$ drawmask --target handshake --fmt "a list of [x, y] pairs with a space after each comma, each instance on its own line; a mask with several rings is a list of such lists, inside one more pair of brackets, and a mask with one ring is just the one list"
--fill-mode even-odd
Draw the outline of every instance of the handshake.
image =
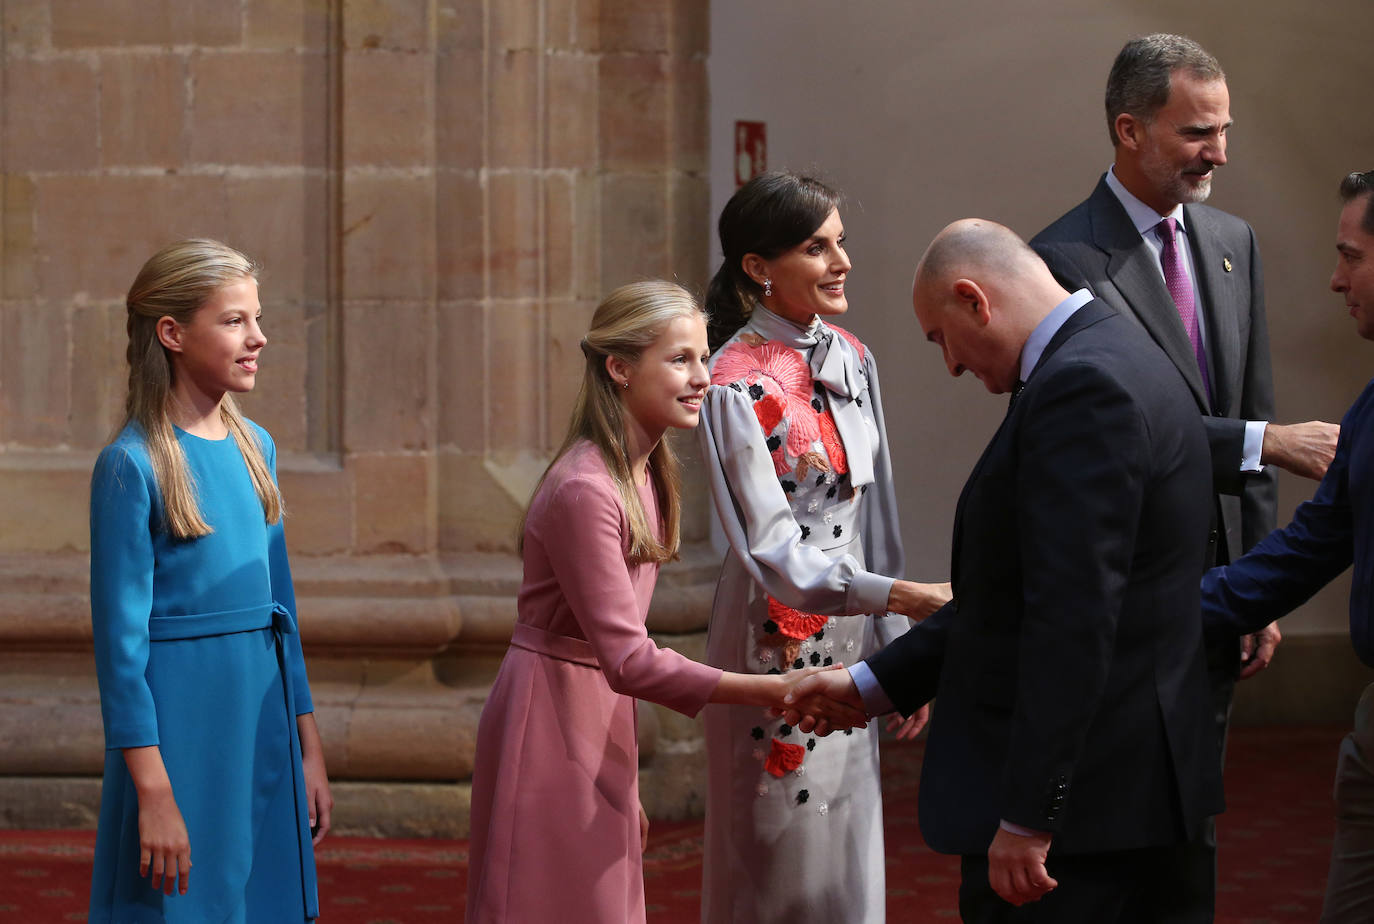
[[840, 664], [827, 667], [817, 667], [793, 671], [779, 678], [779, 698], [770, 704], [772, 713], [802, 732], [824, 736], [833, 731], [866, 726], [868, 718], [858, 691], [848, 671]]

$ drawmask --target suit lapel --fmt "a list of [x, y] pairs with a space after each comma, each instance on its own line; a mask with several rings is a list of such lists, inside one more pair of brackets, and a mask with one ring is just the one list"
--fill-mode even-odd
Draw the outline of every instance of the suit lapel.
[[[951, 581], [957, 590], [958, 583], [963, 521], [966, 504], [985, 464], [1004, 438], [1014, 427], [1013, 418], [1017, 412], [1016, 406], [1009, 401], [1008, 411], [972, 470], [962, 490], [956, 505], [952, 546]], [[1083, 305], [1064, 322], [1046, 346], [1027, 380], [1028, 389], [1036, 373], [1063, 344], [1077, 332], [1115, 313], [1105, 300], [1097, 299]]]
[[1094, 243], [1107, 255], [1106, 276], [1112, 282], [1113, 292], [1093, 293], [1104, 299], [1121, 313], [1138, 321], [1170, 358], [1183, 376], [1203, 413], [1209, 412], [1210, 408], [1191, 344], [1158, 267], [1154, 252], [1137, 231], [1111, 189], [1102, 179], [1093, 193], [1090, 212], [1091, 232]]
[[1224, 267], [1233, 263], [1234, 254], [1223, 244], [1221, 232], [1204, 211], [1184, 206], [1194, 270], [1202, 300], [1202, 316], [1206, 326], [1206, 349], [1213, 391], [1213, 406], [1221, 413], [1231, 406], [1236, 361], [1241, 354], [1239, 335], [1241, 326], [1234, 299], [1226, 297], [1227, 291]]

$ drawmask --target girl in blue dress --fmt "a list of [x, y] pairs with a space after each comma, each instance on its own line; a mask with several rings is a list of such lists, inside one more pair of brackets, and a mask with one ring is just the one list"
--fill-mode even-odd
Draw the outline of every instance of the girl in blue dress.
[[95, 464], [91, 497], [91, 592], [93, 637], [107, 750], [88, 921], [217, 924], [305, 921], [318, 917], [313, 847], [328, 832], [332, 803], [296, 625], [295, 602], [282, 527], [283, 506], [277, 486], [275, 445], [265, 430], [240, 415], [231, 395], [253, 389], [264, 338], [254, 262], [215, 240], [185, 240], [163, 248], [145, 264], [127, 295], [129, 386], [124, 426]]

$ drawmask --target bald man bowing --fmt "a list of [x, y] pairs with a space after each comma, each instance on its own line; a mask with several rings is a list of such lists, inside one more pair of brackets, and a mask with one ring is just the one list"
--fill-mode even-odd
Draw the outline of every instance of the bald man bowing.
[[1015, 233], [990, 221], [964, 220], [941, 231], [917, 268], [913, 296], [917, 320], [955, 377], [969, 370], [994, 394], [1011, 392], [1011, 407], [962, 490], [955, 516], [952, 571], [955, 601], [863, 663], [808, 678], [803, 684], [876, 714], [895, 708], [907, 715], [938, 694], [920, 785], [920, 823], [925, 840], [939, 852], [963, 855], [960, 911], [965, 922], [1168, 922], [1178, 849], [1222, 803], [1200, 630], [1198, 575], [1205, 559], [1211, 513], [1211, 470], [1206, 436], [1178, 370], [1142, 330], [1083, 289], [1070, 295]]

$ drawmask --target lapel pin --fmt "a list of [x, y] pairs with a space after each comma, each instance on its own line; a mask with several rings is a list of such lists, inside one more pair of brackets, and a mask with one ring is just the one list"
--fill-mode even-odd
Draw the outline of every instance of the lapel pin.
[[1225, 272], [1231, 272], [1233, 267], [1229, 257], [1223, 257], [1223, 265]]

